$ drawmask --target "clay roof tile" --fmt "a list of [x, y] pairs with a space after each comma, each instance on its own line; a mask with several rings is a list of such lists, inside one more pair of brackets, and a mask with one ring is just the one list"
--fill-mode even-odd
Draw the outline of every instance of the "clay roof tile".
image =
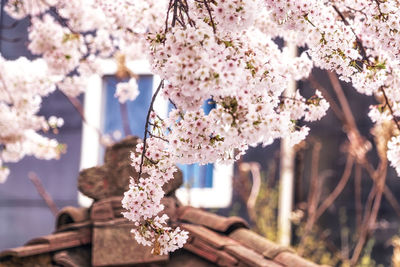
[[105, 221], [109, 220], [114, 219], [114, 212], [112, 202], [113, 202], [113, 198], [106, 198], [106, 199], [98, 201], [95, 202], [92, 206], [90, 214], [90, 218], [94, 221]]
[[283, 253], [279, 253], [274, 259], [274, 261], [278, 262], [284, 265], [285, 266], [307, 267], [316, 267], [320, 266], [305, 259], [293, 253], [287, 252], [281, 252]]
[[81, 266], [77, 265], [75, 261], [69, 256], [67, 251], [62, 251], [60, 252], [55, 254], [53, 258], [54, 261], [59, 265], [65, 267], [79, 267]]
[[239, 242], [247, 247], [252, 249], [264, 256], [264, 257], [280, 263], [286, 266], [307, 267], [315, 267], [319, 266], [293, 253], [292, 249], [278, 245], [247, 229], [238, 229], [228, 235], [233, 239]]
[[233, 239], [250, 248], [261, 254], [265, 257], [270, 259], [274, 259], [280, 252], [286, 251], [290, 251], [292, 250], [286, 247], [283, 247], [261, 236], [250, 230], [246, 229], [238, 229], [228, 235]]
[[195, 224], [199, 224], [214, 230], [225, 233], [230, 232], [235, 229], [242, 227], [249, 228], [247, 223], [244, 219], [235, 216], [231, 217], [225, 217], [221, 216], [195, 208], [188, 206], [180, 207], [178, 212], [179, 214], [179, 219], [183, 221], [189, 222]]
[[33, 239], [24, 246], [16, 248], [6, 250], [0, 253], [0, 259], [10, 256], [23, 257], [40, 254], [63, 249], [68, 248], [80, 246], [91, 242], [91, 231], [88, 229], [83, 229], [76, 231], [71, 231], [53, 234]]
[[224, 250], [238, 259], [242, 262], [249, 266], [256, 267], [282, 267], [285, 266], [280, 264], [264, 258], [263, 256], [248, 248], [244, 246], [240, 245], [229, 245], [224, 248]]
[[216, 254], [218, 257], [218, 259], [217, 264], [220, 266], [228, 266], [228, 267], [237, 265], [238, 264], [238, 260], [236, 258], [224, 251], [217, 251]]
[[87, 208], [78, 208], [70, 206], [67, 206], [60, 210], [57, 215], [56, 220], [56, 228], [58, 229], [62, 226], [72, 223], [76, 223], [85, 221], [89, 219], [89, 209]]
[[65, 248], [83, 245], [91, 242], [91, 233], [90, 229], [83, 228], [76, 231], [70, 231], [57, 233], [49, 235], [36, 238], [29, 241], [26, 245], [43, 244], [48, 244], [51, 246], [51, 250], [55, 250]]
[[105, 266], [135, 266], [135, 264], [144, 264], [161, 262], [164, 263], [168, 261], [169, 257], [168, 255], [159, 256], [151, 254], [152, 247], [140, 245], [129, 232], [133, 228], [134, 224], [123, 218], [119, 218], [107, 221], [99, 221], [94, 223], [92, 246], [92, 265], [96, 267]]
[[91, 220], [86, 220], [88, 221], [73, 223], [62, 225], [57, 229], [56, 230], [55, 232], [59, 232], [74, 231], [78, 230], [82, 228], [91, 228], [93, 223]]
[[200, 239], [206, 242], [215, 248], [219, 249], [223, 249], [224, 246], [238, 244], [237, 242], [223, 235], [221, 235], [202, 226], [186, 224], [181, 224], [180, 227], [188, 231], [192, 237], [195, 237]]
[[190, 243], [185, 244], [184, 247], [187, 250], [197, 255], [210, 261], [211, 262], [215, 263], [218, 261], [218, 257], [215, 252], [218, 251], [200, 240], [197, 240]]
[[2, 259], [10, 256], [19, 257], [23, 257], [28, 256], [45, 253], [49, 251], [49, 245], [47, 244], [38, 244], [36, 245], [24, 246], [10, 249], [2, 251], [0, 254], [0, 259]]

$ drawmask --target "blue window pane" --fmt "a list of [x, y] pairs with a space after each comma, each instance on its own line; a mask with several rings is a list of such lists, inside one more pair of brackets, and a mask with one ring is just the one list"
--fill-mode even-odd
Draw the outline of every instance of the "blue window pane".
[[[138, 80], [139, 96], [133, 101], [127, 101], [125, 105], [126, 105], [129, 127], [132, 135], [135, 135], [143, 138], [146, 116], [151, 100], [152, 95], [153, 79], [153, 75], [141, 75]], [[104, 124], [103, 131], [107, 134], [111, 134], [116, 131], [120, 131], [124, 137], [123, 122], [121, 111], [121, 105], [116, 97], [114, 97], [117, 83], [121, 82], [121, 80], [114, 76], [104, 76], [105, 94], [105, 105]], [[122, 80], [125, 82], [128, 80]]]

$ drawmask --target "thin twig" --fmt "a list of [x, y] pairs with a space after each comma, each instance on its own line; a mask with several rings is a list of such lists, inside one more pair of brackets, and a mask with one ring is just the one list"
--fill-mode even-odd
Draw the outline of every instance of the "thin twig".
[[83, 122], [87, 123], [84, 113], [84, 111], [83, 107], [81, 103], [76, 97], [72, 97], [66, 94], [61, 90], [59, 90], [64, 97], [69, 101], [78, 113], [80, 116]]
[[[78, 113], [83, 123], [95, 130], [98, 134], [99, 141], [103, 135], [101, 131], [96, 127], [88, 122], [84, 114], [84, 109], [81, 103], [78, 98], [69, 96], [66, 94], [61, 90], [59, 90], [64, 97], [68, 100]], [[100, 143], [102, 143], [101, 141]]]
[[349, 104], [343, 90], [339, 80], [334, 72], [327, 71], [328, 77], [337, 96], [345, 117], [349, 126], [355, 130], [356, 130], [356, 123], [352, 112]]
[[128, 115], [128, 111], [126, 103], [120, 103], [120, 110], [122, 122], [124, 132], [125, 136], [128, 136], [132, 134], [131, 132], [129, 120]]
[[168, 143], [169, 141], [166, 139], [160, 136], [155, 135], [153, 134], [149, 131], [147, 131], [150, 136], [150, 137], [157, 138], [161, 140], [163, 140], [163, 141]]
[[216, 33], [216, 29], [214, 21], [212, 15], [211, 10], [209, 6], [207, 1], [209, 0], [204, 0], [204, 3], [209, 15], [212, 28], [213, 28], [213, 32], [214, 34]]
[[354, 182], [355, 198], [355, 202], [356, 220], [356, 224], [357, 232], [358, 234], [361, 229], [362, 223], [362, 210], [363, 212], [361, 196], [362, 192], [362, 179], [361, 181], [362, 175], [362, 169], [360, 165], [356, 163], [355, 170]]
[[142, 172], [145, 154], [146, 152], [146, 146], [148, 130], [149, 125], [150, 121], [150, 117], [151, 113], [153, 110], [153, 106], [157, 96], [164, 84], [164, 80], [161, 80], [159, 85], [152, 98], [151, 101], [148, 111], [146, 119], [145, 129], [144, 131], [144, 135], [143, 148], [141, 156], [141, 161], [140, 163], [138, 176], [139, 178], [142, 176]]
[[168, 26], [169, 14], [172, 7], [172, 2], [175, 0], [170, 0], [168, 7], [166, 18], [165, 23], [165, 34], [166, 34], [168, 30]]
[[396, 213], [399, 218], [400, 218], [400, 205], [396, 198], [389, 187], [386, 184], [384, 190], [384, 195], [386, 199], [392, 207]]
[[318, 208], [314, 219], [315, 221], [325, 212], [327, 208], [331, 206], [339, 195], [343, 190], [348, 182], [351, 175], [353, 164], [354, 166], [354, 159], [350, 153], [349, 152], [347, 158], [346, 162], [345, 169], [341, 178], [335, 188], [330, 194], [322, 203]]
[[[354, 35], [355, 36], [357, 45], [360, 50], [362, 58], [365, 60], [369, 61], [367, 55], [366, 51], [363, 45], [361, 40], [355, 32], [353, 28], [351, 27], [349, 27]], [[335, 11], [339, 16], [345, 25], [348, 26], [350, 25], [346, 18], [344, 16], [335, 5], [332, 5], [332, 6]]]
[[56, 216], [58, 213], [58, 209], [55, 203], [48, 192], [45, 189], [38, 176], [33, 172], [29, 172], [28, 175], [29, 178], [34, 185], [39, 194], [43, 199], [51, 211], [54, 216]]
[[0, 29], [5, 30], [12, 29], [16, 27], [19, 23], [21, 21], [17, 20], [12, 23], [13, 24], [7, 25], [2, 25], [1, 24]]
[[195, 27], [195, 23], [194, 20], [191, 19], [189, 10], [189, 6], [187, 2], [187, 0], [183, 0], [184, 2], [183, 6], [185, 7], [185, 11], [188, 18], [188, 22], [190, 26]]
[[388, 107], [392, 116], [392, 118], [394, 121], [398, 130], [400, 131], [400, 127], [399, 122], [395, 115], [393, 110], [389, 102], [388, 98], [384, 89], [382, 88], [384, 87], [380, 87], [380, 91], [381, 91], [384, 97], [386, 104]]
[[49, 11], [54, 15], [56, 20], [63, 26], [67, 28], [72, 32], [70, 33], [76, 33], [76, 31], [72, 29], [68, 23], [68, 20], [64, 18], [59, 14], [58, 10], [54, 7], [50, 7]]
[[[394, 210], [399, 217], [400, 217], [400, 205], [393, 193], [391, 189], [386, 185], [385, 186], [384, 191], [384, 195], [387, 200]], [[375, 171], [369, 163], [370, 162], [364, 162], [362, 165], [362, 166], [368, 173], [370, 178], [376, 183], [375, 178]]]
[[376, 221], [378, 213], [380, 207], [386, 179], [387, 173], [387, 162], [381, 162], [380, 166], [376, 172], [380, 175], [377, 178], [378, 181], [377, 186], [374, 203], [369, 217], [365, 222], [361, 231], [360, 236], [357, 243], [355, 248], [350, 262], [351, 266], [355, 266], [360, 256], [365, 243], [367, 239], [367, 237]]
[[174, 0], [173, 8], [174, 7], [173, 11], [173, 15], [172, 24], [171, 22], [172, 27], [175, 27], [177, 16], [178, 5], [178, 1], [176, 0]]
[[0, 40], [3, 41], [11, 43], [16, 43], [22, 40], [23, 39], [19, 37], [15, 38], [9, 38], [2, 36], [0, 36]]

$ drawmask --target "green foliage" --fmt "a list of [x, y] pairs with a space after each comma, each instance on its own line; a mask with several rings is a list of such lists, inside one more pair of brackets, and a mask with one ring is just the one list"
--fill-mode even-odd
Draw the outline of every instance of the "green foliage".
[[262, 175], [262, 183], [260, 191], [257, 200], [255, 208], [255, 212], [257, 215], [256, 219], [254, 223], [254, 228], [253, 230], [264, 236], [268, 239], [275, 242], [277, 241], [277, 234], [278, 230], [277, 225], [277, 211], [279, 195], [279, 191], [278, 186], [270, 187], [265, 179], [265, 175]]

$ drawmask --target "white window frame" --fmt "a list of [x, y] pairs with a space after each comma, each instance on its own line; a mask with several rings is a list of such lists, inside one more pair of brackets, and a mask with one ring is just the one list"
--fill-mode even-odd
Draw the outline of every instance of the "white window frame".
[[[103, 80], [105, 75], [115, 75], [118, 67], [114, 60], [105, 60], [100, 63], [101, 71], [103, 75], [93, 75], [89, 80], [84, 100], [84, 115], [87, 122], [83, 124], [82, 131], [82, 142], [81, 151], [80, 170], [96, 166], [102, 162], [100, 158], [101, 150], [100, 138], [97, 130], [103, 127], [103, 122], [102, 118], [105, 99]], [[233, 164], [221, 164], [215, 163], [213, 171], [213, 179], [211, 188], [179, 188], [176, 192], [177, 198], [185, 205], [190, 205], [195, 207], [216, 208], [222, 208], [227, 207], [231, 204], [232, 196], [232, 192]], [[149, 62], [145, 60], [127, 61], [127, 67], [134, 73], [138, 75], [153, 75], [153, 86], [152, 90], [154, 95], [160, 81], [160, 77], [152, 74]], [[168, 110], [168, 101], [159, 96], [154, 103], [154, 110], [162, 117], [166, 118]], [[81, 206], [91, 206], [92, 200], [79, 192], [78, 197], [78, 201]]]

